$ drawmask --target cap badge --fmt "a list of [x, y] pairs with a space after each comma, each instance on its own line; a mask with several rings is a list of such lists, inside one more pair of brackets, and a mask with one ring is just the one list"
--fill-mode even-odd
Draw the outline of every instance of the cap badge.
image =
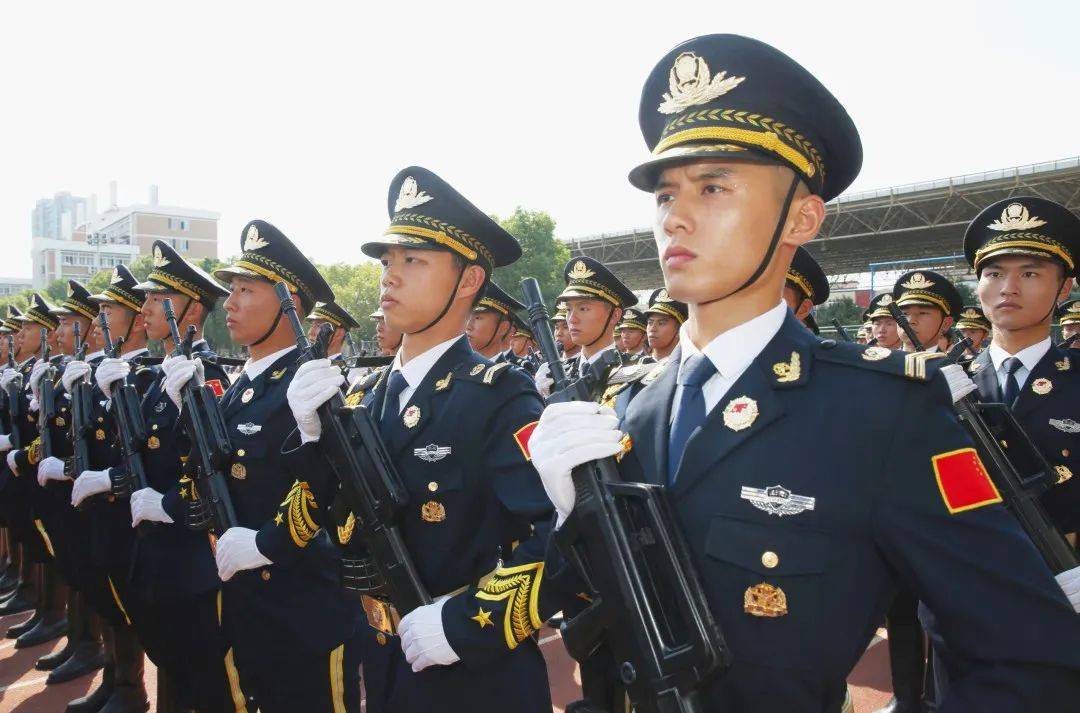
[[421, 205], [433, 199], [433, 197], [419, 189], [416, 179], [411, 176], [405, 178], [401, 186], [398, 198], [395, 203], [394, 210], [395, 213]]
[[67, 287], [67, 295], [68, 297], [72, 297], [74, 293], [74, 289], [70, 282]]
[[800, 514], [806, 511], [814, 510], [816, 505], [816, 498], [812, 497], [793, 494], [790, 490], [781, 485], [776, 485], [761, 489], [745, 486], [741, 487], [740, 499], [747, 500], [756, 508], [768, 514], [780, 517]]
[[730, 401], [724, 409], [723, 414], [724, 425], [734, 431], [741, 431], [751, 426], [756, 419], [759, 413], [756, 401], [746, 396], [741, 396]]
[[977, 311], [973, 309], [966, 309], [960, 316], [966, 319], [980, 319], [981, 315]]
[[915, 272], [907, 282], [901, 283], [901, 286], [908, 289], [928, 289], [936, 283], [927, 279], [922, 273]]
[[886, 294], [881, 296], [878, 303], [879, 305], [886, 306], [892, 303], [893, 299], [891, 295]]
[[123, 279], [119, 272], [118, 268], [114, 267], [111, 278], [110, 283], [113, 284], [117, 284], [122, 283]]
[[155, 246], [153, 252], [153, 267], [158, 268], [164, 267], [170, 264], [168, 260], [164, 258], [160, 246]]
[[1030, 216], [1028, 208], [1020, 203], [1011, 203], [1003, 209], [1000, 219], [988, 225], [989, 229], [1002, 232], [1031, 230], [1043, 226], [1047, 222], [1035, 216]]
[[258, 230], [256, 225], [251, 225], [247, 230], [244, 243], [242, 248], [244, 252], [257, 250], [267, 246], [269, 243], [260, 237]]
[[579, 260], [572, 267], [567, 276], [572, 280], [581, 280], [590, 278], [594, 276], [595, 272], [589, 269], [585, 263]]
[[1080, 301], [1078, 301], [1071, 305], [1070, 305], [1067, 311], [1075, 313], [1080, 313]]
[[656, 302], [670, 302], [674, 301], [670, 298], [668, 291], [664, 288], [661, 288], [656, 296]]
[[665, 93], [658, 108], [660, 114], [677, 114], [692, 106], [705, 104], [727, 93], [744, 81], [745, 77], [727, 77], [726, 71], [721, 71], [716, 77], [712, 77], [708, 66], [704, 59], [691, 52], [685, 52], [676, 57], [669, 75], [669, 85], [670, 93]]

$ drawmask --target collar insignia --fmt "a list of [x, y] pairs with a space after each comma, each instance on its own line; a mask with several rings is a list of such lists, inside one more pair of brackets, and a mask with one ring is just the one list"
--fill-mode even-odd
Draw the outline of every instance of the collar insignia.
[[443, 391], [449, 387], [452, 377], [452, 373], [453, 372], [449, 373], [443, 378], [437, 381], [434, 386], [434, 391], [437, 392]]
[[155, 246], [153, 253], [153, 267], [158, 268], [165, 267], [171, 263], [166, 259], [164, 257], [159, 246]]
[[287, 368], [282, 368], [282, 369], [274, 371], [270, 374], [269, 380], [274, 381], [280, 380], [284, 376], [287, 371]]
[[1071, 360], [1067, 357], [1062, 360], [1055, 362], [1055, 365], [1058, 371], [1068, 371], [1071, 366]]
[[1030, 216], [1028, 208], [1020, 203], [1011, 203], [1004, 208], [999, 220], [988, 225], [989, 229], [1001, 232], [1018, 231], [1026, 231], [1046, 225], [1046, 221], [1042, 220], [1036, 216]]
[[670, 93], [665, 93], [657, 110], [662, 114], [677, 114], [692, 106], [706, 104], [730, 91], [744, 81], [746, 77], [727, 77], [726, 70], [713, 77], [705, 60], [692, 52], [684, 52], [675, 59], [669, 75], [669, 85]]
[[806, 511], [815, 510], [816, 498], [806, 496], [796, 495], [781, 485], [776, 485], [761, 489], [745, 486], [741, 488], [740, 498], [748, 501], [756, 508], [768, 514], [780, 517], [800, 514]]
[[789, 383], [798, 381], [801, 374], [800, 357], [799, 353], [792, 351], [790, 362], [780, 362], [773, 365], [772, 369], [777, 378], [777, 383]]
[[591, 271], [584, 262], [579, 260], [573, 266], [567, 276], [572, 280], [578, 280], [587, 279], [594, 276], [595, 272]]
[[911, 277], [908, 282], [901, 283], [901, 286], [908, 289], [927, 289], [933, 286], [935, 283], [927, 279], [922, 273], [916, 272]]
[[246, 234], [243, 249], [244, 252], [257, 250], [267, 246], [269, 243], [260, 237], [257, 226], [251, 224]]
[[394, 209], [395, 214], [405, 209], [409, 209], [423, 204], [433, 199], [433, 197], [419, 189], [417, 181], [413, 177], [409, 176], [403, 181]]
[[452, 450], [451, 446], [439, 446], [433, 443], [421, 448], [417, 448], [413, 450], [413, 455], [426, 462], [436, 462], [440, 461], [451, 454]]

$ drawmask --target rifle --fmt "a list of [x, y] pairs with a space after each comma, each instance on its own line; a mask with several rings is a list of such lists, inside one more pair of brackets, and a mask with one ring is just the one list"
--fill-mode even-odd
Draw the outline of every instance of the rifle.
[[[1080, 565], [1080, 556], [1057, 529], [1039, 499], [1040, 495], [1058, 482], [1058, 474], [1016, 419], [1009, 406], [1002, 403], [981, 403], [969, 394], [954, 403], [958, 418], [974, 442], [975, 448], [1000, 495], [1051, 569], [1057, 574]], [[887, 306], [889, 311], [917, 350], [922, 351], [922, 346], [903, 312], [894, 303]], [[949, 352], [946, 358], [952, 364], [971, 346], [971, 341], [964, 337]], [[1021, 472], [1017, 462], [1030, 466], [1026, 475]], [[1002, 443], [1007, 443], [1013, 457], [1006, 453]]]
[[[1080, 333], [1077, 333], [1066, 339], [1061, 342], [1058, 347], [1062, 349], [1067, 349], [1072, 348], [1072, 346], [1080, 337]], [[8, 339], [11, 339], [10, 335]]]
[[[338, 479], [345, 502], [358, 521], [357, 536], [365, 554], [359, 558], [343, 560], [343, 586], [350, 592], [366, 595], [375, 601], [364, 603], [372, 625], [391, 634], [397, 623], [393, 615], [402, 615], [433, 601], [421, 580], [397, 525], [409, 501], [408, 492], [383, 444], [378, 426], [365, 406], [347, 407], [339, 390], [317, 410], [323, 429], [318, 445]], [[281, 306], [292, 327], [301, 352], [298, 363], [326, 357], [326, 347], [334, 328], [324, 323], [314, 344], [308, 340], [287, 287], [279, 281], [275, 287]], [[371, 607], [376, 608], [380, 614], [371, 614]]]
[[[71, 462], [71, 474], [73, 478], [79, 478], [84, 471], [89, 470], [89, 451], [88, 440], [90, 432], [94, 429], [93, 413], [94, 409], [93, 390], [88, 375], [73, 383], [73, 390], [70, 395], [72, 416], [71, 435], [73, 454]], [[76, 351], [85, 351], [86, 345], [84, 340]], [[85, 509], [89, 501], [80, 504], [79, 509]]]
[[54, 384], [56, 376], [56, 368], [49, 360], [50, 348], [47, 344], [47, 330], [43, 327], [40, 334], [41, 344], [41, 359], [46, 366], [42, 375], [39, 388], [40, 401], [39, 406], [39, 434], [41, 454], [42, 458], [54, 456], [54, 451], [51, 427], [55, 412], [55, 403]]
[[[141, 400], [136, 388], [127, 378], [121, 385], [112, 387], [111, 407], [116, 418], [121, 442], [122, 455], [127, 475], [126, 479], [115, 478], [112, 485], [114, 495], [129, 496], [132, 492], [150, 487], [141, 451], [147, 442], [147, 431], [140, 407]], [[104, 354], [110, 358], [119, 358], [125, 340], [122, 336], [113, 343], [106, 313], [102, 310], [97, 317], [104, 344]], [[154, 523], [145, 520], [138, 525], [139, 534], [145, 534]]]
[[[576, 495], [572, 515], [552, 536], [586, 582], [592, 594], [591, 604], [577, 616], [563, 621], [560, 630], [569, 654], [583, 662], [602, 642], [608, 643], [633, 706], [640, 713], [692, 713], [705, 710], [699, 693], [708, 680], [722, 672], [730, 664], [730, 653], [713, 617], [664, 487], [621, 480], [614, 458], [606, 458], [576, 467], [572, 474]], [[569, 383], [557, 352], [543, 298], [535, 278], [526, 278], [521, 284], [532, 327], [542, 354], [548, 362], [554, 384], [548, 403], [576, 400], [591, 402], [606, 370], [618, 365], [618, 356], [607, 352], [599, 361], [600, 369], [586, 365], [581, 378]]]
[[853, 341], [846, 329], [837, 318], [833, 318], [831, 322], [843, 342], [851, 342]]
[[[196, 452], [195, 477], [200, 499], [207, 507], [210, 527], [213, 531], [211, 544], [228, 529], [239, 524], [231, 501], [224, 470], [233, 454], [226, 425], [213, 390], [193, 377], [181, 388], [182, 412], [187, 433], [194, 442]], [[196, 330], [194, 326], [189, 325], [186, 336], [181, 340], [171, 299], [165, 298], [162, 304], [174, 345], [173, 356], [184, 356], [191, 360], [193, 338]]]
[[[22, 422], [22, 406], [21, 402], [22, 380], [21, 374], [13, 379], [6, 388], [7, 404], [11, 426], [9, 438], [13, 450], [21, 449], [23, 445], [20, 430], [20, 426]], [[8, 368], [19, 370], [14, 357], [15, 351], [13, 335], [7, 334], [8, 354]]]

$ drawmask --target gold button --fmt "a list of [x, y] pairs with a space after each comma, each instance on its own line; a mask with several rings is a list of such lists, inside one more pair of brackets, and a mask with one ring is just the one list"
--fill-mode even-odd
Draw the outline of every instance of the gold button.
[[238, 449], [236, 454], [240, 457], [244, 457], [246, 455], [246, 451], [243, 449]]
[[103, 421], [103, 417], [98, 417], [97, 421], [100, 423], [104, 422]]
[[779, 562], [779, 558], [777, 554], [771, 551], [767, 551], [762, 554], [761, 559], [763, 566], [770, 569], [775, 568]]
[[264, 569], [261, 573], [261, 577], [263, 581], [269, 581], [271, 577], [269, 570]]
[[428, 487], [429, 491], [434, 492], [438, 490], [439, 485], [436, 481], [432, 481], [428, 483]]
[[1069, 457], [1071, 452], [1067, 449], [1062, 449], [1061, 453], [1063, 457]]

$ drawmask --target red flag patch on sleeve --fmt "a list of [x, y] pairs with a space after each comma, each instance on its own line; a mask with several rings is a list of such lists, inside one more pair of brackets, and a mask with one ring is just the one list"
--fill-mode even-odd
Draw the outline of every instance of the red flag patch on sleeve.
[[219, 379], [211, 379], [206, 381], [206, 385], [210, 386], [216, 397], [219, 398], [223, 395], [224, 391], [223, 385]]
[[529, 440], [538, 423], [536, 420], [518, 429], [514, 434], [514, 439], [521, 450], [527, 461], [531, 461], [531, 456], [528, 445]]
[[971, 447], [932, 456], [932, 461], [937, 483], [944, 502], [951, 515], [988, 505], [1003, 502], [1000, 494], [987, 472], [976, 451]]

